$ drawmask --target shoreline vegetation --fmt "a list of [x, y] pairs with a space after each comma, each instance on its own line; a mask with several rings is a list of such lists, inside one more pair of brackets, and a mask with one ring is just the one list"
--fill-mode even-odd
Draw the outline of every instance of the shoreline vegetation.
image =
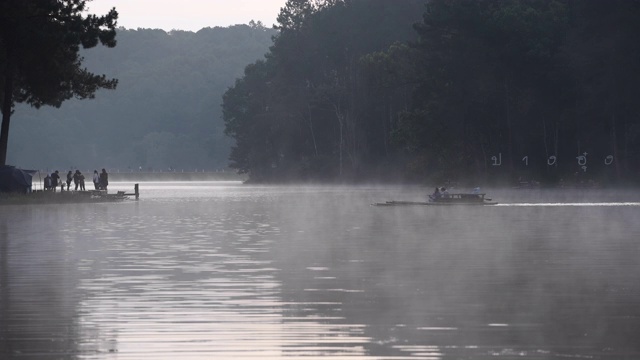
[[123, 172], [119, 173], [117, 172], [109, 174], [111, 181], [193, 181], [245, 181], [247, 176], [240, 175], [232, 171], [218, 172]]
[[555, 186], [589, 183], [611, 186], [640, 180], [640, 123], [637, 85], [640, 81], [639, 2], [630, 1], [509, 0], [501, 1], [440, 0], [392, 2], [381, 0], [352, 0], [314, 6], [310, 1], [289, 2], [300, 7], [281, 12], [274, 43], [265, 57], [247, 66], [243, 75], [223, 96], [223, 116], [226, 134], [235, 140], [229, 166], [249, 173], [252, 180], [276, 182], [291, 179], [367, 178], [369, 173], [395, 172], [408, 178], [443, 183], [448, 180], [498, 183], [528, 179]]
[[[131, 191], [113, 191], [109, 192], [97, 190], [79, 191], [44, 191], [35, 177], [33, 185], [34, 191], [26, 194], [16, 193], [0, 193], [0, 206], [7, 205], [36, 205], [78, 203], [97, 203], [131, 201], [137, 200], [134, 188], [138, 186], [137, 182], [158, 182], [223, 181], [239, 181], [247, 185], [254, 185], [259, 183], [249, 180], [245, 177], [229, 172], [225, 174], [219, 173], [150, 173], [139, 172], [135, 173], [114, 173], [111, 182], [136, 182]], [[527, 190], [572, 189], [590, 191], [588, 190], [609, 189], [615, 188], [622, 189], [640, 189], [639, 184], [631, 183], [608, 184], [592, 183], [570, 183], [558, 184], [522, 183], [518, 185], [498, 184], [484, 184], [484, 186], [493, 189], [507, 189], [527, 191]], [[301, 186], [308, 185], [367, 185], [361, 182], [340, 183], [336, 182], [287, 182], [270, 183], [264, 182], [259, 185], [297, 185]], [[426, 189], [433, 189], [433, 184], [409, 182], [383, 182], [374, 183], [380, 185], [415, 185], [422, 186]], [[472, 185], [447, 182], [447, 187], [454, 189], [472, 188]], [[140, 193], [144, 194], [144, 187]]]

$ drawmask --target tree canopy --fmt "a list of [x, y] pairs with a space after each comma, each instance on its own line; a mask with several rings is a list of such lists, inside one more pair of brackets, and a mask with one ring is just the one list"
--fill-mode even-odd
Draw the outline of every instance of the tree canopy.
[[391, 2], [383, 0], [357, 1], [330, 1], [288, 0], [278, 18], [280, 31], [265, 59], [248, 66], [243, 77], [223, 97], [223, 112], [227, 133], [237, 141], [231, 152], [232, 167], [249, 174], [253, 181], [322, 180], [357, 177], [372, 169], [371, 165], [377, 162], [382, 170], [386, 165], [378, 161], [389, 155], [390, 136], [387, 116], [398, 109], [399, 103], [380, 102], [368, 95], [371, 91], [360, 63], [364, 55], [387, 48], [397, 41], [406, 41], [417, 38], [411, 23], [418, 21], [424, 9], [423, 1], [404, 0]]
[[63, 103], [60, 108], [48, 107], [37, 109], [17, 103], [12, 125], [9, 161], [27, 168], [48, 169], [83, 169], [108, 168], [115, 172], [141, 168], [147, 171], [165, 171], [170, 168], [179, 171], [226, 169], [232, 140], [225, 135], [221, 114], [222, 94], [241, 76], [246, 65], [264, 57], [272, 42], [271, 37], [278, 32], [257, 23], [227, 27], [204, 28], [196, 32], [175, 30], [168, 32], [158, 29], [116, 29], [118, 44], [116, 48], [98, 47], [80, 50], [87, 68], [95, 72], [108, 74], [119, 79], [117, 90], [98, 90], [95, 99], [83, 100], [71, 99]]
[[2, 124], [0, 138], [0, 165], [5, 165], [11, 116], [15, 103], [24, 103], [38, 108], [44, 105], [59, 107], [64, 101], [74, 97], [82, 99], [92, 98], [97, 90], [102, 88], [111, 89], [116, 88], [117, 80], [94, 74], [83, 67], [83, 59], [79, 53], [81, 48], [92, 48], [99, 44], [109, 47], [116, 46], [115, 28], [118, 15], [114, 8], [105, 16], [84, 15], [87, 0], [1, 0], [0, 5], [0, 95], [2, 99]]
[[640, 61], [640, 3], [636, 1], [509, 0], [503, 1], [449, 0], [412, 1], [342, 0], [329, 1], [289, 0], [278, 18], [280, 31], [264, 61], [247, 66], [244, 76], [225, 95], [223, 104], [227, 133], [237, 140], [231, 156], [232, 165], [255, 181], [391, 179], [477, 182], [481, 181], [606, 182], [636, 179], [640, 168], [634, 160], [640, 150], [640, 114], [636, 100]]
[[[522, 1], [482, 2], [459, 0], [430, 2], [422, 22], [415, 27], [421, 39], [414, 45], [424, 72], [414, 92], [413, 116], [419, 129], [447, 128], [440, 133], [450, 137], [446, 145], [433, 148], [434, 142], [412, 144], [416, 154], [422, 153], [427, 160], [420, 166], [425, 172], [436, 171], [448, 178], [472, 178], [533, 179], [549, 182], [600, 182], [634, 178], [639, 169], [632, 161], [640, 147], [638, 132], [639, 118], [637, 104], [627, 100], [637, 96], [638, 90], [631, 85], [637, 81], [639, 56], [637, 38], [640, 14], [640, 3], [625, 1]], [[404, 138], [401, 143], [410, 143], [412, 138]]]

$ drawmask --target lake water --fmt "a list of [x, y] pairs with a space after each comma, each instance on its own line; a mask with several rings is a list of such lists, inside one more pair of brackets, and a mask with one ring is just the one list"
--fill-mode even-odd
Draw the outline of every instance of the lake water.
[[[369, 206], [387, 200], [421, 201], [431, 189], [417, 187], [251, 186], [230, 182], [155, 183], [140, 183], [141, 200], [122, 203], [0, 206], [0, 359], [275, 359], [282, 358], [371, 359], [640, 359], [640, 192], [605, 190], [486, 190], [499, 205], [482, 207]], [[133, 183], [113, 183], [110, 190], [133, 190]]]

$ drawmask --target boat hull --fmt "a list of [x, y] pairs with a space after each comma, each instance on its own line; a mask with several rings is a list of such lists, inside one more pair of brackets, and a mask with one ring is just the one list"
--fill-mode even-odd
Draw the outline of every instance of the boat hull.
[[449, 206], [460, 205], [464, 205], [469, 206], [467, 205], [480, 206], [495, 205], [499, 203], [490, 201], [476, 202], [451, 202], [433, 201], [435, 202], [431, 202], [427, 203], [427, 205], [436, 206]]
[[499, 203], [495, 202], [486, 200], [482, 202], [474, 201], [462, 202], [464, 201], [433, 201], [425, 202], [403, 201], [389, 201], [382, 203], [375, 203], [371, 205], [378, 206], [452, 206], [459, 205], [470, 206], [480, 206], [495, 205]]

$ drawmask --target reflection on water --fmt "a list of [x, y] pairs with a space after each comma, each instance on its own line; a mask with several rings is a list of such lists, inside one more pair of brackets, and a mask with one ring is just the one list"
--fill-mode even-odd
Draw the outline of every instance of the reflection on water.
[[[391, 187], [267, 187], [205, 182], [201, 183], [141, 183], [141, 201], [111, 204], [0, 206], [0, 359], [178, 359], [311, 357], [365, 359], [565, 359], [640, 359], [637, 335], [640, 330], [639, 244], [640, 222], [639, 193], [618, 191], [563, 192], [499, 191], [491, 194], [502, 206], [480, 207], [373, 207], [368, 204], [389, 200], [420, 200], [426, 189]], [[133, 184], [115, 183], [114, 188], [130, 189]]]

